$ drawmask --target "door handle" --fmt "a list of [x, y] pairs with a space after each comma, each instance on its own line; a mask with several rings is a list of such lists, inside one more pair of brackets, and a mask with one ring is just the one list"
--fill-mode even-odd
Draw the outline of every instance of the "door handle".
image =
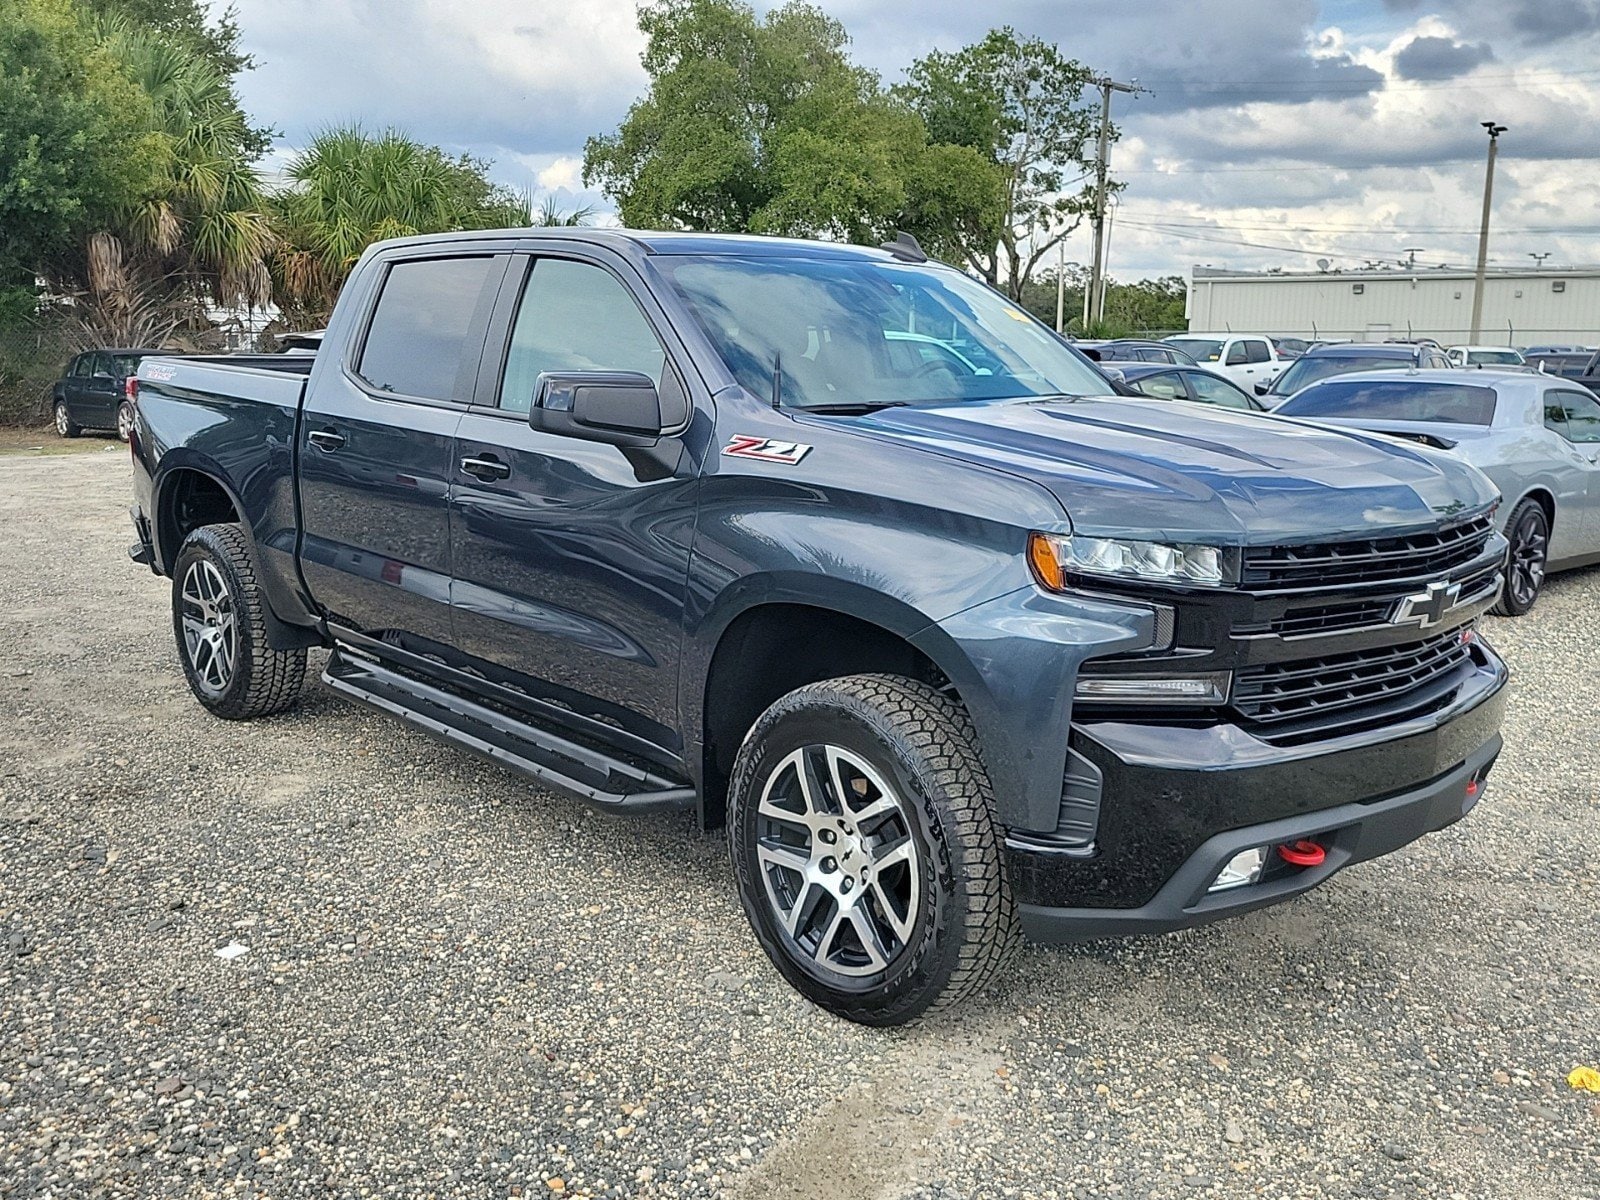
[[330, 452], [344, 445], [346, 440], [344, 436], [332, 430], [311, 430], [307, 435], [309, 441], [318, 448], [326, 452]]
[[460, 468], [463, 472], [483, 481], [506, 479], [511, 475], [511, 468], [508, 464], [491, 455], [480, 457], [467, 457], [460, 460]]

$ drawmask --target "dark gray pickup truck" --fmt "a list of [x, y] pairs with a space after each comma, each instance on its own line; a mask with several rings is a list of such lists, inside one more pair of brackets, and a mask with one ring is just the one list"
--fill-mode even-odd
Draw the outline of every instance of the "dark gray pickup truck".
[[1487, 478], [1450, 456], [1365, 435], [1118, 395], [1087, 361], [1002, 297], [901, 241], [886, 248], [619, 230], [519, 231], [420, 238], [374, 246], [354, 271], [315, 358], [147, 360], [140, 369], [133, 431], [135, 558], [170, 579], [179, 660], [198, 700], [222, 718], [261, 717], [295, 701], [311, 647], [329, 647], [326, 685], [609, 811], [692, 807], [705, 828], [726, 826], [740, 897], [756, 935], [786, 978], [816, 1002], [853, 1020], [890, 1025], [972, 993], [1024, 933], [1047, 942], [1179, 928], [1281, 901], [1460, 818], [1477, 800], [1498, 750], [1505, 669], [1473, 624], [1498, 596], [1505, 551]]

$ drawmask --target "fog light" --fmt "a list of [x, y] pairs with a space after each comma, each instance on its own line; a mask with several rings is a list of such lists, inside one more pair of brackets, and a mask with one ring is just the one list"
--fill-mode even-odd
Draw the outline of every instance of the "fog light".
[[1266, 847], [1256, 847], [1237, 854], [1228, 861], [1209, 888], [1208, 892], [1219, 892], [1255, 883], [1260, 878], [1267, 856]]

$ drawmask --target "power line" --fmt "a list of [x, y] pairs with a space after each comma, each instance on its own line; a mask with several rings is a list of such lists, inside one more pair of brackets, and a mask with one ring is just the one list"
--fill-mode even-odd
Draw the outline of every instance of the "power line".
[[[1288, 218], [1261, 221], [1227, 220], [1194, 217], [1190, 214], [1169, 214], [1134, 210], [1124, 207], [1120, 210], [1124, 216], [1156, 221], [1171, 225], [1204, 230], [1219, 229], [1245, 232], [1278, 230], [1309, 233], [1392, 233], [1396, 235], [1431, 234], [1443, 236], [1475, 233], [1477, 228], [1464, 226], [1375, 225], [1370, 222], [1329, 222], [1314, 224], [1288, 223]], [[1600, 224], [1559, 226], [1502, 227], [1499, 232], [1519, 234], [1554, 233], [1581, 234], [1600, 234]]]

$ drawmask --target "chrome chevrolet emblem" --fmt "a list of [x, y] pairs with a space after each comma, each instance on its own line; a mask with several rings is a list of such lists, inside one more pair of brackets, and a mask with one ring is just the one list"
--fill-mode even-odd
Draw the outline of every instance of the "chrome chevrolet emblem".
[[1415, 624], [1425, 629], [1440, 623], [1457, 605], [1461, 591], [1460, 585], [1436, 582], [1429, 585], [1425, 592], [1402, 598], [1390, 622], [1397, 625]]

